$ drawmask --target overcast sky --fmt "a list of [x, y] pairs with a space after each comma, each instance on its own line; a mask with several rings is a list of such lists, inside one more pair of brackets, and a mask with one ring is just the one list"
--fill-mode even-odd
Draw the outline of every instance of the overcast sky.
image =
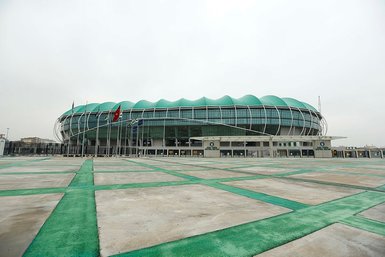
[[258, 97], [271, 94], [281, 97], [292, 97], [310, 104], [317, 108], [317, 97], [321, 96], [323, 114], [329, 125], [328, 135], [349, 137], [347, 139], [335, 141], [333, 145], [370, 145], [385, 146], [385, 0], [290, 0], [228, 1], [222, 0], [200, 1], [111, 0], [107, 1], [56, 0], [0, 0], [0, 133], [5, 133], [8, 127], [10, 139], [15, 140], [21, 137], [35, 136], [53, 139], [53, 123], [64, 112], [70, 109], [73, 101], [78, 105], [88, 102], [155, 100], [162, 98], [175, 101], [180, 98], [195, 99], [205, 96], [216, 99], [226, 94], [237, 98], [250, 93]]

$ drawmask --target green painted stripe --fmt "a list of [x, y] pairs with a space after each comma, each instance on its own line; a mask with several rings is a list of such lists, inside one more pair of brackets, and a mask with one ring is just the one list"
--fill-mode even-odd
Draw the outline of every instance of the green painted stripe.
[[[236, 166], [229, 168], [226, 169], [232, 169], [247, 168], [266, 168], [264, 167], [259, 165], [251, 164], [245, 164], [237, 166]], [[239, 165], [236, 163], [234, 163], [234, 165]]]
[[183, 172], [190, 171], [188, 172], [200, 171], [204, 171], [208, 169], [206, 168], [202, 168], [196, 169], [188, 168], [186, 169], [173, 169], [173, 171], [179, 172]]
[[75, 171], [55, 171], [57, 172], [53, 171], [44, 171], [42, 172], [8, 172], [0, 173], [0, 176], [5, 175], [20, 175], [29, 174], [27, 175], [34, 174], [62, 174], [75, 173]]
[[35, 162], [38, 162], [48, 160], [52, 158], [50, 157], [46, 157], [48, 158], [38, 159], [30, 160], [20, 161], [13, 163], [2, 165], [1, 164], [0, 169], [8, 168], [10, 167], [14, 167], [23, 166], [23, 165]]
[[251, 174], [253, 175], [245, 174], [246, 176], [242, 177], [224, 178], [204, 179], [194, 176], [184, 174], [176, 171], [172, 171], [158, 167], [153, 165], [136, 162], [131, 160], [127, 160], [127, 161], [136, 163], [141, 164], [142, 164], [142, 166], [151, 168], [157, 171], [163, 172], [172, 175], [184, 178], [185, 179], [199, 183], [201, 181], [223, 182], [232, 181], [250, 180], [270, 177], [271, 176], [261, 175], [257, 175], [253, 173]]
[[238, 177], [222, 178], [205, 179], [201, 179], [204, 181], [219, 182], [242, 181], [247, 180], [251, 180], [260, 179], [271, 177], [270, 176], [260, 175], [255, 175], [253, 176]]
[[24, 256], [99, 256], [99, 244], [96, 215], [96, 210], [94, 190], [86, 189], [93, 185], [92, 160], [86, 160], [80, 169], [78, 173], [74, 178], [65, 194], [43, 226], [24, 254]]
[[345, 174], [361, 176], [376, 177], [380, 177], [384, 178], [385, 176], [385, 172], [383, 175], [377, 174], [364, 173], [366, 172], [364, 170], [363, 173], [354, 172], [344, 171], [337, 171], [331, 170], [333, 171], [325, 171], [325, 173], [330, 173]]
[[29, 163], [31, 164], [27, 166], [30, 167], [41, 167], [41, 166], [53, 168], [56, 167], [58, 168], [63, 167], [70, 167], [75, 169], [79, 169], [81, 167], [82, 163], [76, 164], [70, 164], [72, 163], [64, 164], [57, 164], [56, 161], [58, 161], [54, 159], [52, 161], [54, 162], [50, 163], [47, 163], [45, 159], [43, 163], [34, 162], [36, 163]]
[[0, 197], [5, 196], [9, 196], [28, 195], [42, 194], [59, 193], [64, 193], [66, 190], [66, 188], [37, 188], [35, 189], [25, 189], [5, 190], [0, 190]]
[[251, 180], [264, 178], [264, 176], [255, 176], [251, 177], [239, 177], [231, 178], [209, 179], [196, 179], [192, 180], [176, 181], [152, 182], [140, 183], [116, 184], [110, 185], [95, 185], [94, 188], [96, 190], [113, 190], [117, 189], [136, 188], [160, 187], [165, 186], [187, 185], [196, 184], [206, 181], [213, 183], [227, 182], [232, 181]]
[[[106, 166], [113, 167], [134, 167], [138, 165], [128, 164], [123, 162], [118, 164], [112, 163], [107, 164], [101, 163], [94, 163], [94, 167], [108, 167]], [[122, 161], [126, 161], [126, 159], [122, 159]]]
[[163, 172], [168, 174], [171, 175], [183, 178], [187, 180], [195, 181], [196, 180], [201, 180], [201, 178], [198, 178], [198, 177], [185, 174], [174, 171], [166, 170], [167, 169], [158, 168], [157, 171]]
[[318, 170], [314, 169], [299, 169], [299, 170], [288, 172], [275, 174], [271, 174], [275, 177], [284, 177], [294, 175], [307, 173], [314, 172], [320, 172], [323, 170], [316, 169]]
[[77, 188], [82, 187], [93, 186], [94, 184], [92, 170], [93, 170], [92, 161], [93, 160], [86, 160], [80, 169], [77, 173], [78, 174], [74, 177], [69, 186], [69, 188]]
[[96, 190], [114, 190], [118, 189], [137, 188], [159, 187], [168, 186], [186, 185], [197, 184], [202, 182], [205, 181], [213, 183], [227, 182], [232, 181], [249, 180], [265, 178], [262, 176], [254, 176], [252, 177], [241, 177], [231, 178], [209, 179], [195, 179], [193, 180], [175, 181], [155, 182], [137, 183], [120, 184], [106, 185], [95, 185], [94, 188]]
[[385, 236], [385, 223], [373, 220], [358, 216], [352, 216], [340, 221], [340, 223], [341, 223], [360, 229], [368, 231], [374, 233], [384, 236]]
[[96, 171], [93, 171], [93, 173], [121, 173], [138, 172], [144, 172], [142, 173], [149, 172], [156, 172], [156, 170], [100, 170]]
[[[250, 179], [261, 178], [266, 176], [257, 175], [253, 174], [255, 176], [236, 178], [232, 178], [209, 180], [203, 179], [196, 177], [179, 173], [175, 171], [170, 171], [153, 165], [142, 163], [137, 162], [130, 160], [126, 160], [140, 165], [164, 172], [168, 174], [184, 178], [193, 182], [197, 182], [203, 184], [233, 193], [269, 203], [287, 208], [294, 210], [297, 210], [308, 207], [308, 205], [301, 203], [269, 195], [261, 193], [254, 192], [249, 190], [243, 189], [238, 188], [227, 185], [215, 183], [217, 182], [236, 181]], [[147, 182], [146, 185], [152, 186], [165, 186], [171, 185], [168, 183], [151, 183], [150, 185]], [[138, 187], [144, 187], [143, 184]]]
[[[50, 164], [44, 163], [44, 166], [47, 167], [71, 167], [71, 166], [75, 168], [75, 167], [80, 168], [81, 164], [56, 164], [54, 163]], [[29, 165], [32, 167], [40, 167], [40, 164], [31, 164], [33, 165]]]
[[324, 185], [328, 185], [340, 187], [350, 188], [362, 190], [371, 191], [376, 191], [383, 192], [382, 188], [368, 187], [364, 186], [360, 186], [348, 184], [344, 184], [340, 183], [323, 181], [312, 179], [307, 179], [291, 177], [285, 177], [281, 179], [284, 179], [298, 181], [306, 182]]
[[[200, 180], [196, 180], [176, 181], [160, 182], [138, 183], [121, 184], [105, 185], [83, 185], [83, 189], [106, 190], [124, 189], [131, 188], [143, 188], [154, 187], [171, 186], [193, 184], [197, 184], [201, 181], [221, 182], [225, 182], [247, 180], [260, 179], [265, 177], [263, 176], [253, 176], [251, 177], [244, 177], [228, 178]], [[0, 197], [3, 196], [32, 195], [37, 194], [62, 193], [71, 190], [64, 188], [37, 188], [35, 189], [26, 189], [4, 190], [0, 190]]]
[[153, 170], [163, 172], [168, 174], [171, 175], [183, 178], [189, 180], [199, 180], [201, 179], [193, 176], [187, 175], [180, 173], [179, 173], [175, 171], [171, 171], [166, 169], [160, 168], [156, 166], [145, 163], [138, 162], [130, 160], [125, 160], [128, 162], [134, 163], [140, 165], [144, 167], [147, 167], [153, 169]]
[[236, 194], [247, 197], [253, 199], [259, 200], [264, 202], [276, 205], [294, 210], [298, 210], [300, 209], [307, 208], [309, 205], [294, 201], [278, 197], [256, 192], [249, 190], [231, 186], [229, 185], [222, 184], [205, 181], [201, 182], [201, 183], [212, 187], [230, 192]]
[[235, 256], [239, 257], [246, 256], [252, 256], [302, 237], [334, 223], [345, 219], [355, 214], [385, 201], [385, 194], [377, 192], [365, 192], [316, 206], [310, 207], [278, 216], [233, 227], [168, 243], [163, 244], [126, 253], [115, 255], [116, 256], [206, 256], [212, 257]]
[[[203, 169], [216, 170], [228, 171], [241, 174], [248, 175], [256, 175], [256, 173], [244, 171], [241, 171], [231, 170], [231, 168], [221, 168], [208, 166], [200, 164], [194, 164], [180, 163], [167, 160], [168, 161], [154, 160], [156, 161], [167, 164], [171, 163], [172, 164], [178, 163], [179, 164], [182, 166], [191, 166], [203, 168]], [[155, 167], [157, 166], [152, 166]], [[259, 175], [258, 173], [257, 175]]]
[[184, 181], [177, 181], [159, 182], [139, 183], [123, 184], [103, 185], [96, 185], [94, 186], [95, 190], [115, 190], [119, 189], [138, 188], [158, 187], [171, 186], [185, 185], [192, 184], [197, 184], [197, 182], [193, 181], [186, 180]]

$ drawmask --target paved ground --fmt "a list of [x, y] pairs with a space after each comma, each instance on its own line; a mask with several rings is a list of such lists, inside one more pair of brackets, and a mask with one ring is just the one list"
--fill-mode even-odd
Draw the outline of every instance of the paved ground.
[[28, 157], [0, 158], [0, 256], [179, 256], [357, 256], [385, 256], [385, 159], [263, 159], [233, 158], [214, 159], [192, 158], [118, 158], [99, 158], [95, 159]]

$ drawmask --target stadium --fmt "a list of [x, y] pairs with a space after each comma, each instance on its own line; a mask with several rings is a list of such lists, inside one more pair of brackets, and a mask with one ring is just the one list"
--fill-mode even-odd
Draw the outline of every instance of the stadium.
[[283, 157], [288, 156], [311, 157], [329, 157], [332, 137], [326, 136], [327, 130], [327, 124], [325, 119], [317, 109], [307, 103], [291, 98], [282, 98], [270, 95], [258, 98], [252, 95], [247, 95], [238, 99], [227, 96], [214, 100], [204, 97], [193, 101], [182, 98], [176, 101], [169, 101], [162, 99], [156, 102], [151, 102], [144, 100], [135, 103], [127, 101], [119, 102], [92, 103], [78, 106], [74, 106], [59, 117], [55, 126], [55, 133], [65, 145], [65, 152], [69, 155], [120, 156], [190, 156], [223, 157], [245, 156], [260, 157]]

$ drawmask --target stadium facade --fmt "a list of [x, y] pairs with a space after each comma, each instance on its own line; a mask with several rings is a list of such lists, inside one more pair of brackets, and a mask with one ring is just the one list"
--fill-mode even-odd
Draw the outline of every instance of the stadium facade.
[[55, 131], [64, 144], [68, 155], [88, 155], [103, 156], [124, 155], [136, 156], [140, 155], [159, 156], [201, 156], [212, 157], [243, 156], [266, 157], [290, 156], [313, 157], [331, 157], [331, 140], [336, 138], [327, 136], [327, 122], [320, 112], [310, 105], [292, 98], [281, 98], [271, 95], [258, 98], [252, 95], [247, 95], [238, 99], [227, 96], [215, 100], [204, 97], [194, 101], [182, 99], [173, 102], [162, 99], [156, 102], [142, 100], [136, 103], [125, 101], [118, 103], [111, 102], [95, 103], [73, 107], [59, 117], [55, 126]]

